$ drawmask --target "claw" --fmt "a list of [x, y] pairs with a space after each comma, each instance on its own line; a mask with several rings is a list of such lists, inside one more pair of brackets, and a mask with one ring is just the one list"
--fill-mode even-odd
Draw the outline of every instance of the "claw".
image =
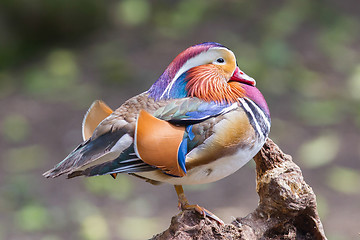
[[207, 217], [212, 219], [219, 223], [220, 225], [224, 225], [225, 224], [221, 219], [211, 212], [204, 208], [202, 209], [204, 210], [206, 217]]
[[179, 202], [178, 201], [178, 206], [180, 210], [193, 210], [198, 213], [204, 218], [208, 217], [209, 218], [216, 221], [217, 222], [221, 225], [224, 225], [224, 222], [218, 217], [208, 210], [198, 205], [190, 205], [188, 202], [188, 201], [185, 196], [183, 189], [181, 185], [175, 185], [175, 189], [177, 193]]

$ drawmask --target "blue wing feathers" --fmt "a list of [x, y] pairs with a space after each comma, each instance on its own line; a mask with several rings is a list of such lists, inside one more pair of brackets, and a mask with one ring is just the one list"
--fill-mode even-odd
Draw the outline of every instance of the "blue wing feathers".
[[185, 130], [187, 134], [190, 141], [192, 141], [195, 137], [194, 132], [193, 134], [192, 129], [193, 125], [189, 125], [185, 128], [187, 129]]
[[[179, 165], [186, 175], [186, 168], [185, 164], [186, 156], [193, 148], [195, 145], [192, 141], [195, 137], [194, 133], [192, 131], [192, 125], [188, 125], [185, 130], [185, 131], [184, 137], [179, 147], [178, 152], [178, 161]], [[189, 145], [190, 142], [190, 147]]]
[[178, 150], [178, 161], [179, 165], [186, 175], [187, 170], [186, 172], [185, 162], [186, 156], [188, 152], [187, 139], [186, 137], [181, 143]]

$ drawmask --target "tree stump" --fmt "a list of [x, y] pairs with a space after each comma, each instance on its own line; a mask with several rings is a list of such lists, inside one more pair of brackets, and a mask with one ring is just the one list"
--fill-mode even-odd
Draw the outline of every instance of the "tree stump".
[[318, 215], [316, 201], [316, 197], [312, 189], [304, 180], [300, 168], [292, 161], [292, 157], [283, 153], [277, 145], [270, 139], [268, 139], [262, 149], [254, 158], [256, 165], [257, 179], [257, 192], [260, 198], [258, 207], [251, 213], [244, 217], [239, 217], [230, 224], [226, 224], [220, 227], [218, 223], [207, 218], [201, 218], [197, 213], [190, 211], [183, 211], [172, 218], [170, 227], [162, 233], [157, 235], [152, 238], [154, 240], [171, 239], [196, 239], [200, 240], [205, 239], [300, 239], [326, 239], [322, 224]]

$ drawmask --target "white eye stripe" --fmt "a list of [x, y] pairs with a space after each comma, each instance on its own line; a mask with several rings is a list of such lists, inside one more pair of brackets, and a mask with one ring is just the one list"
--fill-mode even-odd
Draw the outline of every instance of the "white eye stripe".
[[[210, 63], [218, 65], [222, 65], [226, 64], [224, 60], [224, 63], [220, 63], [216, 61], [219, 58], [221, 58], [221, 55], [215, 50], [224, 50], [229, 53], [235, 58], [235, 57], [234, 53], [230, 50], [226, 48], [222, 47], [214, 47], [205, 52], [203, 52], [196, 56], [188, 60], [178, 71], [175, 76], [172, 80], [168, 85], [160, 97], [162, 100], [165, 96], [170, 97], [170, 91], [173, 86], [174, 82], [185, 72], [194, 67]], [[217, 59], [215, 61], [212, 59]]]

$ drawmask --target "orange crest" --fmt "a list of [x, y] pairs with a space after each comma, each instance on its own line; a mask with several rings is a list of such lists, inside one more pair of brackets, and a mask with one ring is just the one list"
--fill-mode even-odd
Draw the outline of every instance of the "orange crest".
[[192, 68], [188, 72], [186, 89], [191, 97], [197, 97], [203, 100], [208, 102], [212, 101], [222, 103], [233, 103], [238, 101], [238, 98], [241, 98], [245, 96], [245, 91], [238, 82], [228, 82], [225, 77], [225, 73], [223, 69], [219, 67], [212, 64], [204, 65]]

